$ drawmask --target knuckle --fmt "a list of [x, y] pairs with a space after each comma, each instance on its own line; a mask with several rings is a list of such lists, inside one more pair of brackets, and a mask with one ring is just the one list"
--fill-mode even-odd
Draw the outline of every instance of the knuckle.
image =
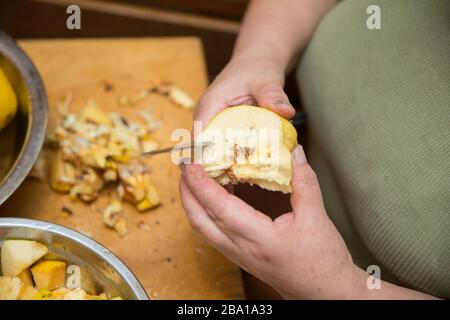
[[202, 233], [202, 225], [201, 221], [200, 214], [196, 213], [192, 213], [188, 215], [188, 219], [191, 226], [193, 230], [198, 231], [196, 232]]
[[227, 201], [219, 200], [219, 201], [216, 208], [217, 208], [213, 214], [218, 223], [225, 224], [226, 217], [230, 207], [228, 202]]
[[201, 97], [200, 98], [197, 103], [194, 110], [194, 117], [196, 118], [201, 115], [202, 111], [203, 113], [209, 104], [210, 105], [213, 100], [213, 98], [210, 98], [209, 94], [206, 94]]
[[251, 247], [249, 250], [250, 255], [257, 261], [261, 263], [268, 263], [272, 261], [272, 256], [268, 250], [262, 247], [258, 246], [256, 247]]
[[192, 182], [193, 182], [199, 185], [202, 185], [207, 183], [207, 175], [205, 171], [198, 165], [188, 165], [189, 174]]
[[192, 227], [192, 229], [200, 233], [201, 233], [201, 227], [200, 222], [198, 218], [191, 217], [191, 219], [189, 219], [191, 227]]

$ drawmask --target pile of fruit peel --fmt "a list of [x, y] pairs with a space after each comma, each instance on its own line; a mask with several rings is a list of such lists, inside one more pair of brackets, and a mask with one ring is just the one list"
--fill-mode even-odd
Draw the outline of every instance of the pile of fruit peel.
[[[160, 199], [150, 176], [149, 169], [141, 159], [141, 154], [155, 149], [159, 146], [152, 134], [159, 124], [154, 118], [150, 111], [140, 111], [143, 122], [134, 122], [117, 113], [103, 113], [94, 101], [89, 101], [80, 113], [68, 113], [62, 117], [61, 122], [47, 135], [47, 145], [55, 149], [50, 164], [49, 179], [50, 187], [55, 191], [69, 194], [70, 199], [91, 202], [97, 199], [102, 189], [108, 184], [115, 185], [118, 197], [132, 204], [141, 212], [154, 208], [160, 204]], [[108, 220], [107, 225], [117, 230], [121, 236], [127, 233], [126, 223], [116, 208], [114, 215], [108, 214]]]
[[[125, 236], [128, 232], [127, 222], [121, 214], [122, 210], [122, 200], [132, 204], [140, 212], [145, 212], [160, 205], [160, 198], [151, 177], [149, 169], [140, 154], [158, 149], [159, 144], [153, 136], [154, 131], [160, 127], [160, 122], [155, 119], [150, 109], [137, 112], [138, 120], [132, 120], [117, 112], [105, 113], [93, 100], [89, 100], [79, 113], [73, 113], [69, 112], [74, 96], [68, 92], [63, 100], [58, 103], [56, 107], [61, 118], [58, 124], [47, 134], [46, 145], [54, 150], [51, 157], [48, 176], [50, 187], [56, 192], [68, 194], [71, 200], [75, 201], [80, 200], [87, 203], [91, 203], [97, 199], [101, 191], [108, 185], [113, 186], [117, 192], [117, 199], [111, 200], [109, 204], [103, 211], [103, 221], [105, 225], [117, 231], [120, 236]], [[118, 100], [119, 107], [132, 107], [154, 93], [167, 97], [170, 101], [184, 109], [190, 109], [194, 107], [194, 103], [188, 94], [171, 83], [162, 81], [159, 85], [152, 85], [146, 89], [140, 90], [138, 95], [134, 97], [121, 96]], [[42, 178], [44, 166], [39, 158], [30, 176]]]

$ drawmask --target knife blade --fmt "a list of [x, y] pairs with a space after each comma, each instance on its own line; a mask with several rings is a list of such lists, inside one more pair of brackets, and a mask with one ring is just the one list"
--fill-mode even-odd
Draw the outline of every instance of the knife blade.
[[212, 143], [213, 142], [206, 141], [205, 142], [195, 143], [191, 143], [193, 142], [178, 145], [170, 147], [160, 149], [142, 153], [142, 155], [146, 156], [153, 155], [175, 151], [180, 151], [180, 150], [197, 148], [202, 147], [202, 148]]

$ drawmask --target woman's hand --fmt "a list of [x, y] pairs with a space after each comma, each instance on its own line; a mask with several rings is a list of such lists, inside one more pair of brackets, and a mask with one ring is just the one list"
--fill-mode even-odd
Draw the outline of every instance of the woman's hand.
[[278, 66], [275, 60], [270, 59], [240, 56], [233, 59], [230, 62], [215, 79], [206, 92], [200, 99], [195, 111], [195, 120], [201, 120], [204, 126], [209, 122], [214, 115], [227, 107], [232, 106], [245, 104], [250, 105], [256, 105], [270, 109], [275, 112], [286, 118], [290, 118], [294, 115], [295, 111], [283, 90], [284, 78], [284, 67]]
[[209, 177], [199, 164], [181, 164], [182, 176], [180, 182], [180, 191], [182, 202], [192, 227], [204, 236], [209, 243], [220, 251], [232, 261], [270, 285], [285, 298], [292, 299], [432, 299], [429, 295], [381, 281], [381, 290], [369, 290], [367, 286], [368, 274], [354, 265], [344, 242], [336, 228], [328, 217], [323, 204], [320, 188], [315, 173], [309, 165], [301, 146], [297, 146], [293, 155], [292, 191], [291, 200], [293, 211], [285, 214], [273, 221], [267, 216], [251, 207], [235, 196], [231, 194]]
[[[211, 245], [219, 250], [231, 260], [270, 285], [286, 298], [346, 298], [351, 290], [347, 289], [353, 285], [354, 267], [351, 257], [341, 237], [328, 217], [325, 211], [318, 182], [314, 172], [307, 162], [302, 147], [298, 146], [294, 152], [291, 202], [293, 211], [285, 214], [273, 221], [267, 216], [251, 207], [235, 196], [230, 194], [207, 175], [201, 166], [193, 164], [182, 165], [182, 176], [180, 184], [181, 198], [189, 220], [194, 229], [201, 233]], [[366, 280], [362, 279], [364, 286]]]

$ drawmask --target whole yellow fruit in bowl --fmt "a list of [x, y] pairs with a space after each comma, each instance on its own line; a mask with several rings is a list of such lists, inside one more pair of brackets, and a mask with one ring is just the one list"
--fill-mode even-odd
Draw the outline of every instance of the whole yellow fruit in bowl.
[[17, 99], [15, 92], [8, 79], [5, 73], [0, 68], [0, 130], [7, 126], [14, 117], [17, 111], [18, 106]]

